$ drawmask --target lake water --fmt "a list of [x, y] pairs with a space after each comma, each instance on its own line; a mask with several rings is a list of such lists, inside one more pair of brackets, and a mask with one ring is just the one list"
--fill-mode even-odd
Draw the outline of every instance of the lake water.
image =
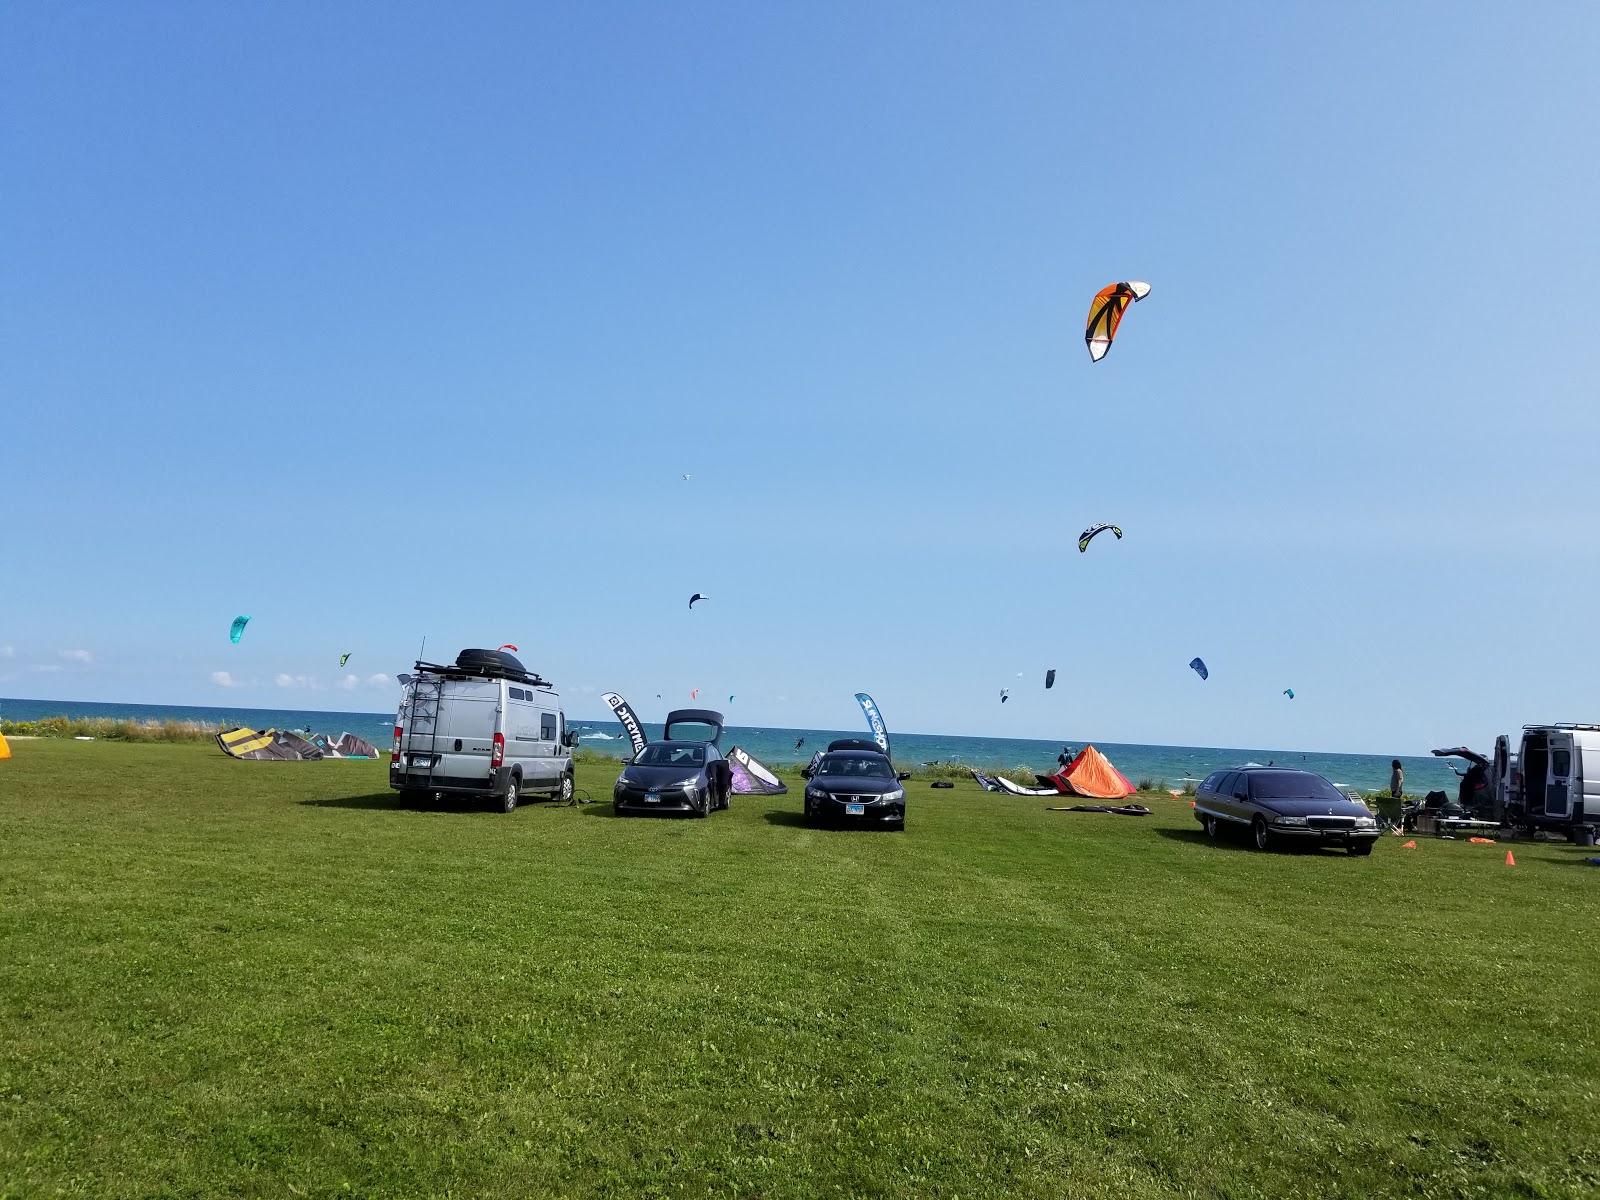
[[[1260, 747], [1205, 747], [1094, 743], [1128, 778], [1162, 780], [1174, 788], [1214, 770], [1249, 762], [1287, 766], [1313, 771], [1340, 785], [1366, 790], [1388, 788], [1391, 756], [1331, 753], [1307, 749]], [[9, 699], [0, 698], [0, 720], [31, 720], [56, 715], [161, 720], [170, 719], [262, 728], [310, 729], [334, 735], [347, 731], [370, 740], [386, 751], [392, 737], [394, 713], [364, 713]], [[891, 732], [894, 757], [905, 768], [933, 761], [952, 761], [982, 767], [996, 767], [1027, 784], [1029, 771], [1051, 772], [1063, 745], [1082, 748], [1082, 738], [1063, 742]], [[739, 745], [763, 762], [776, 766], [804, 761], [835, 737], [868, 737], [864, 729], [828, 730], [728, 726], [723, 738], [723, 748]], [[1419, 793], [1438, 788], [1454, 794], [1458, 780], [1441, 759], [1402, 756], [1408, 793]], [[581, 731], [585, 748], [622, 757], [629, 747], [622, 727], [612, 719], [568, 717], [573, 728]], [[646, 723], [647, 733], [659, 737], [661, 725]]]

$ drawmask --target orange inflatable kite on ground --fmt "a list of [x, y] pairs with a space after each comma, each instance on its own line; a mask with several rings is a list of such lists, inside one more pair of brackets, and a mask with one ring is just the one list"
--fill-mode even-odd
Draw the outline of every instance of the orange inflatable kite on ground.
[[1137, 791], [1133, 784], [1104, 757], [1093, 745], [1087, 747], [1067, 766], [1051, 777], [1061, 792], [1100, 799], [1122, 798]]
[[0, 735], [0, 760], [10, 759], [11, 753], [8, 743], [3, 735]]
[[1086, 326], [1085, 339], [1092, 361], [1098, 362], [1108, 353], [1128, 304], [1144, 299], [1151, 290], [1149, 284], [1137, 281], [1124, 281], [1109, 285], [1098, 292], [1092, 302]]

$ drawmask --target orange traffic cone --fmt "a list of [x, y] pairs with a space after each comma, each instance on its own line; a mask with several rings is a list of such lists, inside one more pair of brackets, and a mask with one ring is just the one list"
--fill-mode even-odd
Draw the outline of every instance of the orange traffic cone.
[[1405, 849], [1417, 849], [1417, 842], [1413, 839], [1403, 843], [1402, 848]]
[[1514, 867], [1516, 864], [1513, 853], [1509, 849], [1506, 853], [1506, 858], [1505, 865], [1509, 867]]

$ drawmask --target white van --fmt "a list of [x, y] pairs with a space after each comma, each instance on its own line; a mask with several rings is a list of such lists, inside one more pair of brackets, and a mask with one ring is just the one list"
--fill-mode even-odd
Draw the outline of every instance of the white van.
[[550, 684], [528, 670], [512, 655], [503, 651], [463, 650], [452, 667], [417, 661], [414, 675], [401, 677], [405, 688], [395, 724], [389, 771], [390, 786], [407, 797], [444, 793], [492, 796], [506, 814], [514, 811], [521, 796], [534, 793], [570, 802], [575, 787], [571, 752], [577, 736], [568, 732], [558, 698]]
[[1592, 846], [1600, 829], [1600, 725], [1560, 723], [1524, 726], [1504, 819], [1508, 824], [1533, 829], [1543, 828], [1564, 831], [1571, 840]]

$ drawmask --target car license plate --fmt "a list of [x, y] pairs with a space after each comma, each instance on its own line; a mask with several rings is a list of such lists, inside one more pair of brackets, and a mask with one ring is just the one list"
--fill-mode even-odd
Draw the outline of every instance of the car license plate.
[[427, 769], [432, 763], [432, 755], [412, 755], [410, 758], [410, 764], [413, 769]]
[[660, 794], [657, 792], [648, 792], [644, 798], [646, 803], [659, 803], [660, 799]]
[[865, 814], [865, 805], [862, 803], [846, 803], [846, 815], [855, 816], [860, 816]]

